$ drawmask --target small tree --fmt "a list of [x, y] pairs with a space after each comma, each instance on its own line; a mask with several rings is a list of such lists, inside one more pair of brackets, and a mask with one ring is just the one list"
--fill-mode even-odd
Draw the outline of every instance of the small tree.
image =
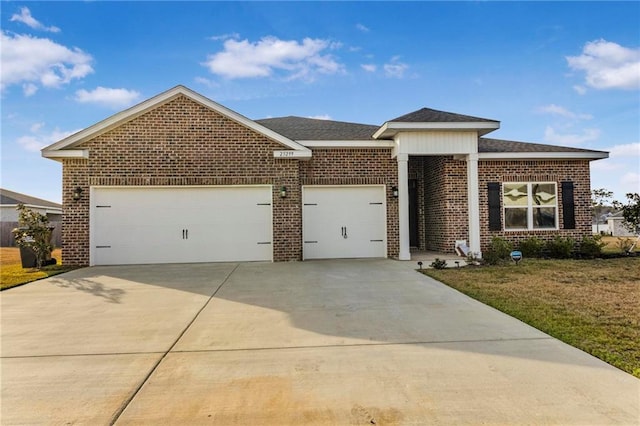
[[12, 230], [17, 245], [22, 248], [27, 248], [33, 251], [36, 257], [36, 265], [39, 270], [50, 256], [53, 249], [51, 242], [52, 228], [49, 224], [47, 216], [34, 211], [26, 207], [20, 203], [17, 208], [19, 215], [18, 221], [19, 227]]
[[622, 207], [622, 209], [625, 226], [632, 232], [638, 235], [638, 239], [633, 244], [629, 250], [630, 253], [633, 250], [640, 239], [640, 195], [637, 193], [627, 193], [626, 197], [628, 201], [626, 205], [617, 205]]
[[610, 203], [613, 196], [613, 192], [609, 191], [604, 188], [600, 188], [592, 190], [592, 210], [594, 217], [596, 221], [596, 229], [599, 234], [599, 226], [603, 210], [603, 209], [607, 203]]

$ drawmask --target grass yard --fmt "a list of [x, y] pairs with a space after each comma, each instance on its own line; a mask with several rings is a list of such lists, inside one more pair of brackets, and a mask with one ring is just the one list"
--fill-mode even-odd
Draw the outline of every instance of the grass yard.
[[432, 269], [422, 270], [428, 275], [480, 301], [519, 319], [536, 328], [640, 378], [640, 257], [587, 260], [559, 260], [525, 259], [520, 265], [469, 267], [440, 270]]
[[[19, 248], [11, 247], [2, 247], [0, 250], [0, 291], [23, 284], [72, 270], [74, 267], [65, 266], [58, 264], [44, 267], [40, 270], [34, 269], [22, 269]], [[52, 252], [52, 257], [57, 259], [59, 264], [61, 257], [61, 250], [57, 249]]]
[[[623, 237], [603, 236], [601, 241], [606, 244], [603, 248], [603, 253], [622, 253], [623, 251], [620, 247], [620, 243], [623, 241], [632, 243], [636, 241], [638, 237]], [[639, 241], [634, 250], [635, 253], [640, 253], [640, 243]]]

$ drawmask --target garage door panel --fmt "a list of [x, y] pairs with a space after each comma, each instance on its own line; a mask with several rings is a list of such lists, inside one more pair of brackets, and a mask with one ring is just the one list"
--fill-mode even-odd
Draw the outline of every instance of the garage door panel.
[[375, 186], [336, 186], [316, 187], [312, 186], [303, 188], [303, 250], [305, 259], [330, 258], [386, 257], [386, 216], [385, 191], [382, 185]]
[[146, 188], [135, 187], [119, 188], [95, 188], [92, 197], [92, 252], [94, 264], [111, 264], [189, 262], [241, 261], [272, 260], [272, 246], [259, 247], [258, 242], [272, 242], [271, 186], [235, 187]]

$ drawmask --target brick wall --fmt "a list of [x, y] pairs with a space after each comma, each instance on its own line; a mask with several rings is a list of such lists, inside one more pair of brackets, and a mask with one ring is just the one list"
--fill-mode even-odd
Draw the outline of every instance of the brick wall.
[[[315, 150], [310, 161], [273, 158], [273, 151], [283, 149], [281, 145], [183, 96], [179, 96], [163, 105], [84, 143], [80, 148], [89, 148], [89, 159], [63, 159], [63, 263], [73, 265], [87, 265], [89, 261], [89, 186], [224, 185], [273, 184], [273, 256], [275, 261], [300, 260], [302, 256], [301, 184], [386, 184], [390, 195], [391, 186], [397, 185], [397, 166], [388, 149], [375, 149]], [[388, 233], [388, 252], [390, 257], [397, 257], [398, 248], [397, 204], [390, 196], [387, 209]], [[81, 200], [75, 202], [71, 196], [78, 185], [84, 191]], [[281, 198], [279, 194], [281, 186], [287, 186], [287, 198]]]
[[[479, 161], [479, 183], [481, 242], [482, 250], [486, 250], [492, 237], [499, 236], [511, 241], [516, 247], [518, 242], [533, 236], [546, 240], [552, 239], [557, 235], [573, 238], [579, 240], [586, 235], [591, 235], [591, 201], [589, 160], [531, 160], [529, 161]], [[558, 208], [559, 230], [511, 231], [489, 231], [487, 182], [497, 182], [501, 184], [505, 182], [556, 182], [558, 194]], [[575, 219], [576, 229], [563, 229], [563, 219], [561, 181], [572, 181], [574, 185]], [[504, 212], [501, 213], [502, 226], [504, 230]]]
[[[273, 158], [273, 151], [283, 146], [183, 96], [179, 96], [173, 100], [85, 143], [80, 147], [90, 149], [90, 158], [86, 160], [74, 159], [63, 159], [63, 219], [63, 263], [87, 266], [89, 262], [89, 187], [93, 185], [132, 185], [136, 186], [155, 185], [211, 185], [270, 184], [274, 185], [273, 210], [274, 260], [280, 261], [301, 259], [299, 169], [298, 160]], [[79, 202], [72, 199], [73, 189], [78, 186], [84, 189], [83, 198]], [[288, 196], [283, 199], [278, 196], [281, 185], [288, 187]]]
[[424, 164], [424, 236], [426, 249], [453, 254], [456, 240], [468, 240], [467, 166], [465, 161], [454, 160], [451, 156], [438, 156], [436, 157], [421, 157]]

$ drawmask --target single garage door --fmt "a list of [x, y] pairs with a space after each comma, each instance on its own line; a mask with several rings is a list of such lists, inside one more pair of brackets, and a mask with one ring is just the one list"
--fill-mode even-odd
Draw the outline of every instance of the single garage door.
[[91, 263], [96, 265], [238, 261], [272, 261], [272, 186], [224, 186], [224, 187], [97, 187], [92, 190], [90, 219]]
[[383, 185], [373, 186], [303, 186], [303, 250], [305, 259], [350, 258], [386, 257], [386, 214], [385, 189]]

